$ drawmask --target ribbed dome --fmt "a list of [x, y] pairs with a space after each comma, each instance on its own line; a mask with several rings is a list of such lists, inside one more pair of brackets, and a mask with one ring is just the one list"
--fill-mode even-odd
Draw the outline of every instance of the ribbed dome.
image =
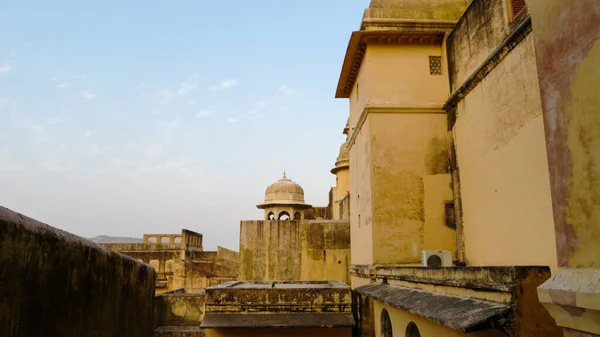
[[272, 207], [276, 205], [283, 205], [292, 206], [299, 209], [303, 209], [313, 207], [310, 205], [305, 203], [304, 198], [304, 191], [302, 187], [286, 177], [285, 170], [283, 177], [273, 184], [272, 184], [266, 189], [264, 202], [256, 206], [259, 208], [265, 208]]
[[283, 177], [273, 184], [267, 187], [265, 194], [266, 196], [272, 194], [290, 193], [293, 194], [301, 195], [303, 201], [304, 192], [302, 187], [296, 183], [291, 180], [287, 178], [285, 172], [284, 173]]

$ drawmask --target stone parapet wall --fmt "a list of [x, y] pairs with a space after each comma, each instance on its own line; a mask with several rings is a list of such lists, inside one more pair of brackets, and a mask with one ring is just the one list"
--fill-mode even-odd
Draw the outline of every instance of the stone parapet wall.
[[154, 300], [154, 313], [155, 317], [154, 324], [156, 327], [165, 326], [199, 326], [204, 316], [204, 308], [206, 296], [204, 292], [198, 293], [190, 293], [180, 290], [161, 294], [156, 296]]
[[99, 337], [126, 336], [148, 337], [152, 335], [153, 305], [155, 273], [150, 266], [102, 247], [88, 240], [47, 225], [0, 206], [0, 336], [25, 336], [66, 337], [95, 336]]

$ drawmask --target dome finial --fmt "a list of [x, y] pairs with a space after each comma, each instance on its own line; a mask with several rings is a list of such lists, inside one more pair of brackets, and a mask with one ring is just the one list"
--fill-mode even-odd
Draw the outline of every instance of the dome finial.
[[288, 178], [286, 176], [286, 172], [284, 168], [283, 177], [284, 178]]

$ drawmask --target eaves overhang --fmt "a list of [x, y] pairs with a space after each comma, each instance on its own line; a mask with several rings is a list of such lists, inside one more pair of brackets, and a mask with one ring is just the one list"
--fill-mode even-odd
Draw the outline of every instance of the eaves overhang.
[[263, 203], [256, 205], [257, 208], [261, 209], [265, 209], [265, 208], [282, 206], [285, 207], [293, 206], [294, 208], [301, 209], [306, 209], [314, 207], [311, 204], [301, 203], [294, 201], [289, 201], [281, 200], [279, 201], [267, 201]]
[[369, 284], [354, 289], [359, 293], [390, 306], [463, 333], [485, 330], [501, 326], [511, 316], [513, 307], [509, 304], [459, 297], [383, 283], [384, 284]]
[[351, 34], [341, 71], [336, 92], [336, 98], [349, 98], [365, 54], [368, 44], [391, 45], [442, 45], [444, 37], [450, 26], [447, 24], [437, 29], [427, 30], [416, 32], [408, 30], [400, 30], [396, 29], [392, 30], [355, 31]]

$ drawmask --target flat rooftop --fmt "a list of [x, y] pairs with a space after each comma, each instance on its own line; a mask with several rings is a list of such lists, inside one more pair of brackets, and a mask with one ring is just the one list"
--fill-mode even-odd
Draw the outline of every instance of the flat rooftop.
[[272, 289], [344, 289], [349, 288], [349, 286], [339, 281], [231, 281], [209, 288], [212, 289], [259, 289], [263, 290]]
[[201, 328], [287, 328], [291, 327], [300, 328], [348, 328], [355, 325], [351, 307], [351, 287], [339, 281], [278, 281], [230, 281], [206, 289], [205, 316], [201, 324]]

